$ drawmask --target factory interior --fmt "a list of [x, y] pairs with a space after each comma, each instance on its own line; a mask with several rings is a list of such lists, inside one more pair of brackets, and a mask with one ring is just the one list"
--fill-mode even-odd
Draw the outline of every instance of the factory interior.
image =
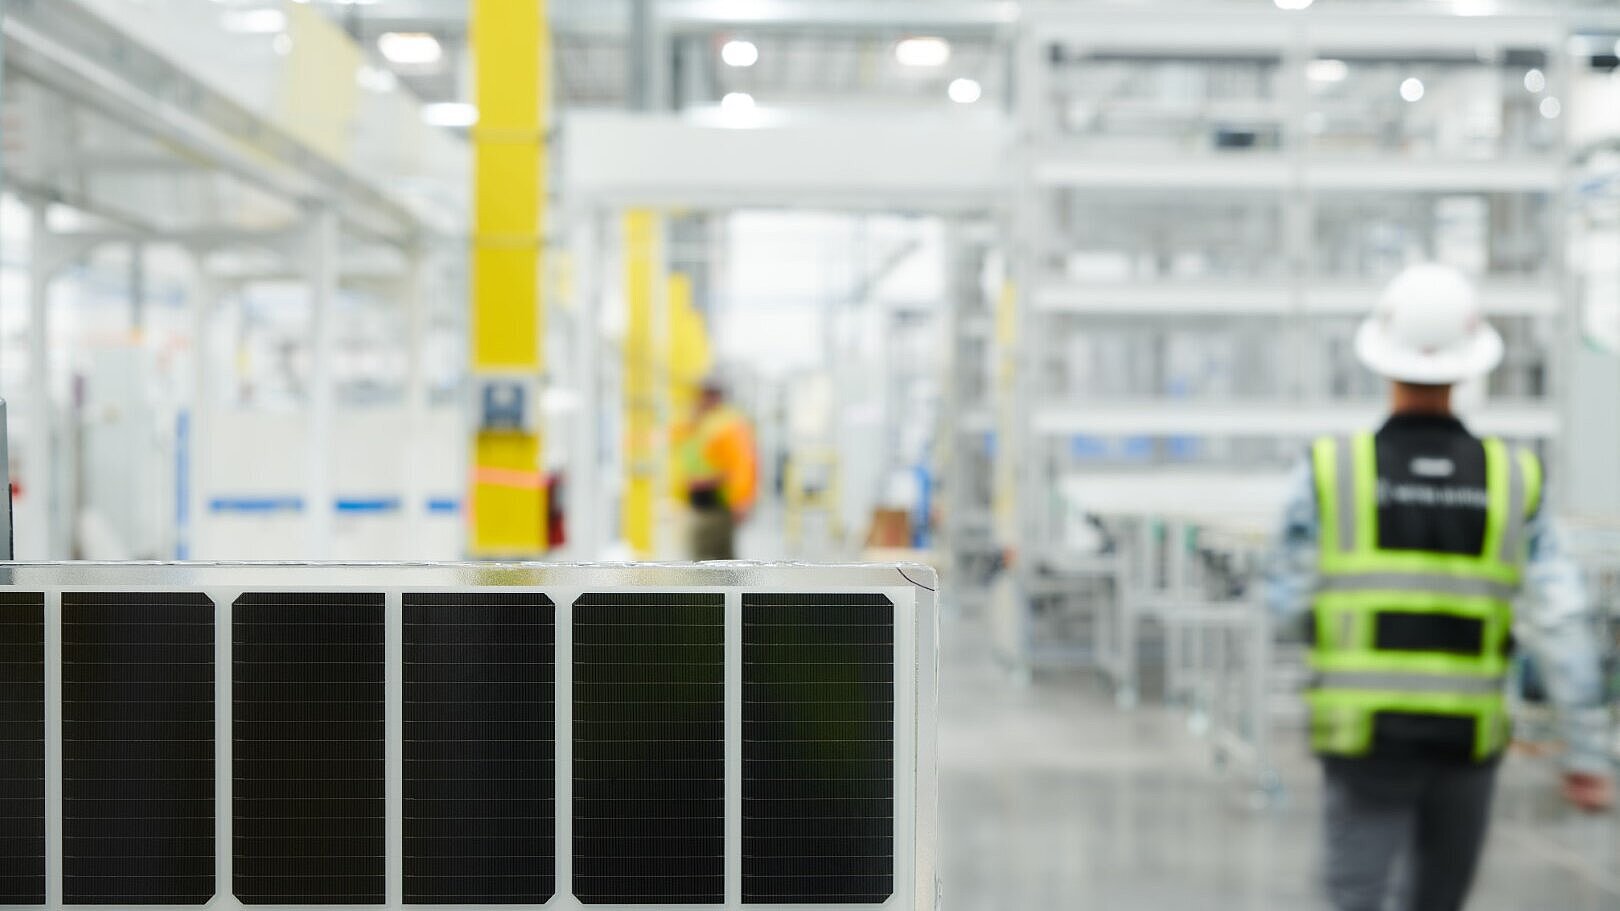
[[[1309, 476], [1311, 537], [1393, 533], [1330, 490], [1391, 410], [1390, 373], [1369, 368], [1365, 337], [1414, 266], [1466, 281], [1470, 333], [1499, 333], [1495, 372], [1444, 378], [1464, 425], [1486, 440], [1493, 536], [1530, 535], [1523, 597], [1491, 635], [1521, 645], [1487, 684], [1511, 714], [1483, 848], [1466, 906], [1475, 911], [1620, 911], [1620, 631], [1620, 4], [1612, 0], [0, 0], [0, 440], [10, 481], [11, 570], [0, 569], [0, 615], [18, 586], [50, 592], [41, 603], [41, 705], [45, 760], [39, 832], [0, 829], [0, 905], [365, 906], [739, 907], [1159, 911], [1447, 911], [1462, 904], [1346, 900], [1345, 809], [1306, 692], [1322, 692], [1328, 624], [1278, 614], [1271, 593], [1300, 477]], [[83, 858], [122, 824], [75, 814], [74, 632], [84, 590], [189, 584], [220, 603], [268, 583], [192, 564], [283, 563], [295, 589], [302, 564], [370, 565], [389, 592], [487, 563], [575, 597], [642, 564], [673, 586], [792, 585], [897, 566], [906, 580], [889, 697], [896, 828], [846, 869], [834, 839], [796, 835], [822, 855], [771, 885], [751, 864], [757, 791], [730, 794], [724, 889], [660, 893], [687, 855], [591, 856], [583, 815], [558, 823], [556, 892], [420, 892], [409, 781], [399, 810], [398, 714], [390, 661], [387, 875], [362, 889], [342, 865], [293, 874], [244, 848], [243, 703], [216, 716], [221, 773], [218, 880], [198, 893], [97, 892]], [[557, 740], [558, 801], [597, 786], [580, 771], [588, 680], [577, 666], [555, 692], [576, 741]], [[275, 609], [239, 600], [217, 647], [219, 696], [243, 698], [243, 618]], [[1391, 894], [1434, 878], [1425, 822], [1393, 866]], [[1573, 637], [1586, 692], [1578, 711], [1541, 650]], [[1576, 714], [1588, 725], [1583, 780], [1608, 798], [1568, 801]], [[1533, 520], [1498, 515], [1495, 485], [1539, 504]], [[746, 705], [721, 739], [756, 743]], [[102, 881], [141, 881], [103, 855]], [[1527, 606], [1548, 591], [1572, 619]], [[1544, 582], [1551, 561], [1571, 568], [1566, 588]], [[0, 673], [13, 654], [0, 616]]]

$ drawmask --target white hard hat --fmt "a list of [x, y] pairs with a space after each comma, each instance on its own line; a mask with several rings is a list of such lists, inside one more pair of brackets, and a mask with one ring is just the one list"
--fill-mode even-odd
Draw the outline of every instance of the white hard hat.
[[1504, 356], [1504, 343], [1498, 332], [1486, 322], [1474, 285], [1457, 270], [1439, 264], [1422, 264], [1406, 269], [1387, 286], [1372, 316], [1362, 324], [1355, 340], [1356, 353], [1365, 366], [1387, 379], [1419, 385], [1453, 385], [1482, 377], [1496, 368]]

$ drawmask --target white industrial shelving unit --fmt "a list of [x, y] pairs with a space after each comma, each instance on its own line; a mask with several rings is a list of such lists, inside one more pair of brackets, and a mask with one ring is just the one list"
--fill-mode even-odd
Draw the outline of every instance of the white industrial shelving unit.
[[[1556, 15], [1463, 16], [1397, 7], [1287, 12], [1266, 7], [1092, 8], [1046, 4], [1027, 7], [1016, 50], [1015, 276], [1019, 289], [1012, 380], [1002, 387], [1003, 490], [1013, 509], [1001, 532], [1018, 555], [1012, 581], [997, 609], [1000, 650], [1017, 666], [1080, 660], [1112, 672], [1135, 644], [1127, 598], [1070, 597], [1068, 609], [1092, 614], [1089, 644], [1054, 643], [1047, 627], [1053, 608], [1039, 603], [1055, 577], [1074, 590], [1096, 591], [1097, 577], [1120, 579], [1117, 563], [1066, 543], [1078, 513], [1114, 513], [1255, 527], [1271, 520], [1284, 471], [1313, 436], [1370, 427], [1383, 411], [1380, 383], [1353, 364], [1353, 327], [1401, 265], [1427, 257], [1449, 261], [1480, 276], [1486, 305], [1516, 354], [1491, 382], [1487, 406], [1468, 411], [1474, 429], [1549, 447], [1561, 436], [1561, 357], [1571, 343], [1561, 212], [1568, 170], [1562, 121], [1541, 115], [1539, 102], [1564, 92], [1568, 24]], [[1539, 93], [1524, 82], [1531, 68], [1546, 79]]]
[[995, 255], [993, 224], [987, 221], [954, 221], [947, 234], [948, 302], [939, 446], [942, 493], [940, 499], [940, 548], [944, 555], [952, 603], [963, 611], [980, 608], [1001, 557], [994, 526], [995, 382], [995, 284], [1000, 284], [990, 265]]

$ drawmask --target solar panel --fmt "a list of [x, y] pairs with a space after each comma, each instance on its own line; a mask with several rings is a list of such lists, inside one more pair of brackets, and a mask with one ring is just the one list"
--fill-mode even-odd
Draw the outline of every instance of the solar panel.
[[722, 593], [655, 593], [586, 594], [575, 603], [573, 625], [573, 892], [585, 904], [719, 904], [725, 902], [725, 611]]
[[[669, 567], [53, 564], [0, 564], [0, 907], [356, 907], [726, 906], [930, 908], [934, 906], [934, 601], [927, 570], [890, 567], [727, 566]], [[216, 592], [249, 592], [230, 603], [209, 598]]]
[[753, 904], [879, 904], [894, 892], [894, 748], [894, 610], [889, 598], [875, 594], [787, 594], [743, 593], [743, 771], [742, 870], [743, 902]]
[[0, 591], [0, 738], [0, 852], [0, 904], [35, 905], [44, 903], [46, 896], [45, 796], [44, 599], [43, 593]]
[[379, 593], [256, 592], [242, 595], [233, 606], [233, 889], [244, 904], [383, 904], [386, 898], [385, 733], [385, 657], [384, 596]]
[[215, 894], [215, 631], [213, 602], [200, 592], [69, 592], [62, 593], [63, 781], [63, 894], [67, 904], [203, 904]]
[[484, 591], [404, 594], [403, 658], [404, 900], [410, 904], [543, 904], [555, 892], [555, 773], [554, 734], [555, 614], [553, 602], [543, 594]]

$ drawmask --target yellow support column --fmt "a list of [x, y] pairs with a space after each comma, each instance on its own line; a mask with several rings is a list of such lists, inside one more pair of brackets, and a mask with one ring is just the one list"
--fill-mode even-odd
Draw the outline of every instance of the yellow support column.
[[658, 403], [658, 358], [654, 309], [660, 260], [658, 215], [648, 209], [627, 212], [623, 221], [624, 290], [628, 310], [623, 352], [624, 450], [625, 478], [621, 519], [624, 538], [640, 560], [654, 556], [659, 467], [657, 460], [660, 419]]
[[[543, 471], [539, 395], [544, 366], [544, 306], [541, 269], [547, 170], [546, 135], [550, 104], [550, 36], [546, 0], [472, 0], [470, 39], [480, 120], [473, 132], [475, 186], [472, 247], [471, 366], [480, 391], [480, 421], [474, 444], [469, 498], [471, 555], [486, 558], [515, 558], [541, 555], [547, 548], [547, 506]], [[490, 402], [511, 406], [500, 420], [492, 420]]]

